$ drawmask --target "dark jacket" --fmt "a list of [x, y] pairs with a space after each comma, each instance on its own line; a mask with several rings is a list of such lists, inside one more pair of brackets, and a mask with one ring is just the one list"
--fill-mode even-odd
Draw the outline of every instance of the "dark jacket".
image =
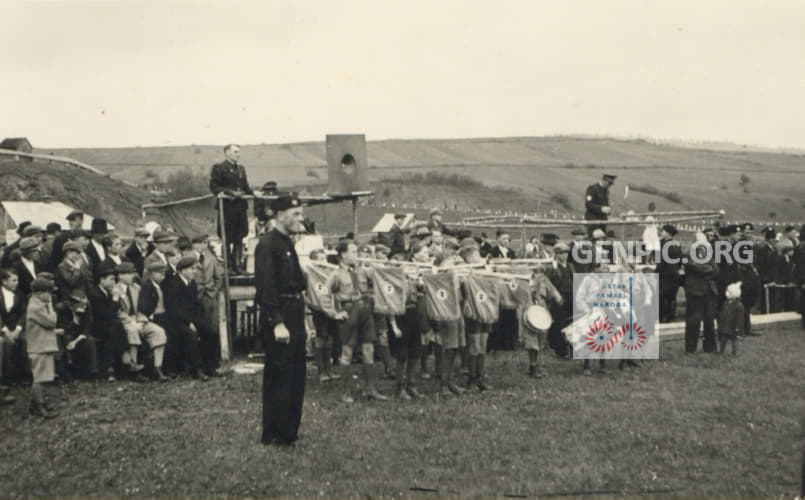
[[149, 243], [146, 249], [146, 254], [141, 253], [135, 242], [132, 242], [125, 251], [125, 257], [134, 264], [136, 271], [141, 278], [143, 275], [145, 259], [150, 254], [153, 249], [153, 245]]
[[668, 252], [669, 260], [673, 259], [677, 263], [672, 263], [661, 260], [656, 266], [655, 272], [658, 274], [660, 291], [667, 291], [675, 289], [679, 284], [679, 272], [681, 265], [678, 263], [681, 257], [681, 249], [678, 242], [674, 240], [668, 240], [660, 239], [661, 248], [665, 245], [669, 245]]
[[36, 274], [42, 271], [42, 269], [39, 263], [34, 261], [35, 276], [31, 276], [29, 271], [22, 261], [22, 259], [18, 259], [14, 264], [14, 268], [18, 276], [19, 280], [18, 290], [24, 297], [28, 297], [31, 292], [31, 284], [36, 277]]
[[739, 299], [728, 299], [723, 305], [718, 317], [718, 333], [721, 335], [743, 335], [744, 331], [745, 321], [744, 309], [743, 305]]
[[202, 325], [203, 319], [203, 306], [199, 299], [197, 287], [195, 281], [191, 281], [186, 285], [181, 278], [177, 276], [169, 281], [164, 288], [165, 302], [168, 319], [172, 324], [185, 326], [192, 323], [198, 327]]
[[391, 255], [404, 254], [406, 250], [404, 237], [402, 229], [395, 223], [388, 232], [379, 234], [379, 238], [380, 242], [391, 249]]
[[88, 267], [82, 266], [76, 269], [65, 259], [57, 268], [56, 279], [59, 290], [59, 299], [66, 300], [71, 296], [86, 297], [88, 289], [92, 283], [92, 276]]
[[499, 245], [496, 245], [489, 251], [488, 255], [492, 258], [502, 258], [513, 259], [517, 258], [516, 253], [513, 249], [509, 248], [506, 250], [506, 254], [504, 256], [504, 252]]
[[[216, 195], [220, 193], [229, 194], [238, 190], [250, 195], [253, 194], [248, 182], [244, 165], [235, 165], [227, 161], [213, 165], [211, 174], [209, 187], [211, 192]], [[224, 199], [223, 203], [225, 224], [227, 229], [228, 244], [241, 239], [248, 233], [248, 201], [244, 199]]]
[[716, 281], [719, 276], [719, 268], [712, 260], [707, 263], [697, 263], [689, 259], [685, 266], [685, 279], [684, 284], [686, 297], [703, 297], [707, 295], [718, 296], [718, 289]]
[[157, 287], [153, 281], [149, 279], [144, 281], [140, 289], [138, 300], [137, 312], [152, 321], [158, 304], [159, 294]]
[[787, 259], [784, 255], [776, 255], [774, 266], [772, 270], [773, 272], [771, 281], [772, 281], [778, 284], [788, 284], [794, 282], [794, 262], [793, 255]]
[[587, 187], [585, 199], [585, 219], [590, 220], [608, 220], [608, 215], [602, 212], [602, 208], [605, 206], [609, 206], [609, 189], [604, 187], [599, 183], [595, 183]]
[[19, 289], [14, 294], [14, 299], [13, 304], [6, 304], [4, 294], [0, 293], [0, 321], [4, 327], [11, 331], [13, 331], [18, 325], [23, 327], [24, 298]]
[[87, 292], [87, 296], [92, 312], [92, 335], [98, 339], [107, 340], [112, 340], [117, 343], [121, 341], [120, 337], [123, 327], [118, 315], [121, 307], [120, 301], [113, 300], [111, 293], [107, 293], [101, 289], [98, 285], [92, 285]]
[[771, 242], [765, 240], [756, 244], [754, 250], [756, 267], [762, 283], [765, 284], [774, 281], [774, 269], [778, 255], [777, 250]]

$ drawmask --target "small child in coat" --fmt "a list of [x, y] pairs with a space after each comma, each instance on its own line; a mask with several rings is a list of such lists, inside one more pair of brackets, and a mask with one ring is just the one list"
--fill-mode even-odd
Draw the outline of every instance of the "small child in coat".
[[737, 354], [737, 336], [744, 334], [744, 309], [741, 299], [741, 282], [736, 282], [729, 285], [726, 290], [726, 301], [723, 305], [719, 314], [718, 321], [718, 331], [720, 342], [720, 353], [724, 354], [728, 341], [731, 341], [733, 355]]
[[63, 330], [57, 328], [57, 316], [52, 303], [53, 282], [42, 278], [36, 278], [31, 284], [32, 294], [26, 310], [26, 322], [25, 331], [28, 355], [30, 360], [33, 382], [31, 388], [31, 400], [30, 411], [33, 415], [48, 418], [52, 418], [58, 415], [44, 400], [43, 388], [42, 384], [53, 381], [55, 377], [55, 358], [59, 351], [57, 336], [63, 334]]

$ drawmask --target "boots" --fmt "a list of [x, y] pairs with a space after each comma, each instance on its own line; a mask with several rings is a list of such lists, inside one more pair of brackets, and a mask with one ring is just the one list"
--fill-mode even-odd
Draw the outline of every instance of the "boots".
[[441, 370], [441, 378], [443, 390], [445, 387], [452, 393], [458, 395], [462, 394], [465, 390], [453, 383], [452, 378], [453, 367], [456, 353], [455, 349], [444, 350], [442, 359]]
[[315, 350], [315, 361], [318, 375], [318, 379], [320, 383], [330, 382], [332, 379], [327, 371], [325, 367], [325, 355], [326, 357], [325, 349], [318, 347]]
[[480, 355], [476, 357], [477, 385], [480, 391], [485, 391], [492, 390], [492, 386], [486, 383], [485, 378], [485, 355]]
[[425, 396], [417, 390], [416, 385], [417, 376], [416, 371], [419, 360], [415, 358], [409, 357], [408, 360], [406, 369], [407, 383], [406, 390], [409, 395], [410, 396], [415, 399], [423, 398]]
[[470, 355], [468, 359], [468, 364], [467, 362], [469, 372], [467, 384], [467, 388], [470, 389], [476, 384], [478, 375], [476, 362], [479, 356]]
[[51, 419], [58, 416], [58, 412], [51, 410], [45, 405], [43, 393], [43, 389], [40, 384], [34, 383], [32, 387], [31, 400], [29, 408], [29, 412], [31, 415], [41, 417], [45, 419]]
[[388, 400], [388, 397], [380, 393], [376, 388], [374, 375], [371, 364], [362, 364], [362, 370], [366, 388], [365, 394], [368, 398], [380, 401], [384, 401]]
[[154, 370], [155, 379], [160, 382], [163, 383], [168, 381], [168, 379], [164, 374], [162, 371], [161, 367], [155, 367]]

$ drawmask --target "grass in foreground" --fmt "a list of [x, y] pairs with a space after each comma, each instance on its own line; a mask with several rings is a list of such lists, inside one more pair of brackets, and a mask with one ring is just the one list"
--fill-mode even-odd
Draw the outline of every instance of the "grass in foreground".
[[[739, 342], [739, 356], [683, 355], [681, 341], [666, 341], [661, 347], [661, 359], [621, 373], [611, 363], [609, 375], [581, 376], [580, 362], [546, 358], [547, 379], [527, 379], [525, 353], [504, 354], [490, 360], [490, 380], [497, 390], [438, 401], [433, 383], [422, 384], [429, 398], [418, 402], [361, 403], [349, 406], [338, 402], [345, 382], [321, 386], [310, 377], [300, 442], [290, 450], [259, 446], [261, 375], [231, 376], [206, 383], [182, 380], [168, 384], [77, 384], [49, 391], [60, 396], [62, 416], [48, 423], [28, 418], [26, 389], [14, 389], [19, 401], [12, 407], [0, 408], [0, 497], [144, 497], [197, 498], [289, 496], [340, 498], [412, 497], [514, 497], [581, 496], [599, 492], [597, 498], [621, 495], [663, 498], [717, 497], [790, 498], [797, 494], [802, 446], [801, 421], [805, 408], [802, 390], [802, 353], [805, 348], [805, 334], [797, 324], [765, 330], [767, 335]], [[382, 387], [390, 394], [392, 381]]]

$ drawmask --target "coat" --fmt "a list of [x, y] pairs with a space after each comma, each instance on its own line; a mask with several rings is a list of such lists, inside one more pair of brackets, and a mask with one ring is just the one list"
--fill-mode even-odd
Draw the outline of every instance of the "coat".
[[380, 235], [380, 242], [391, 249], [391, 255], [404, 254], [406, 250], [405, 247], [405, 241], [402, 229], [396, 224], [394, 224], [389, 231]]
[[33, 276], [20, 258], [14, 265], [14, 269], [16, 270], [19, 280], [18, 290], [19, 290], [25, 298], [31, 293], [31, 284], [36, 277], [36, 274], [42, 271], [41, 265], [34, 261], [33, 264], [35, 272]]
[[89, 288], [87, 293], [93, 317], [92, 326], [92, 333], [93, 337], [109, 342], [109, 345], [114, 346], [118, 348], [127, 346], [127, 339], [121, 322], [118, 316], [121, 306], [120, 300], [114, 300], [111, 294], [104, 291], [98, 285], [94, 285]]
[[134, 264], [137, 274], [142, 278], [144, 271], [146, 258], [150, 255], [153, 250], [153, 245], [149, 244], [145, 249], [145, 253], [141, 252], [139, 248], [136, 244], [136, 242], [132, 242], [125, 250], [125, 257]]
[[65, 259], [57, 268], [56, 280], [59, 290], [59, 300], [67, 300], [70, 296], [81, 297], [86, 297], [88, 289], [92, 284], [92, 276], [88, 266], [82, 265], [77, 268]]
[[718, 288], [716, 284], [716, 280], [719, 276], [719, 268], [714, 262], [702, 263], [696, 263], [689, 259], [685, 266], [685, 279], [684, 284], [686, 297], [703, 297], [709, 295], [718, 296]]
[[26, 311], [25, 336], [27, 352], [31, 354], [54, 353], [59, 352], [57, 337], [55, 330], [57, 327], [57, 316], [50, 301], [46, 302], [42, 302], [38, 297], [32, 297], [28, 304]]
[[163, 263], [168, 264], [167, 257], [163, 254], [155, 250], [150, 253], [144, 260], [144, 270], [142, 276], [142, 282], [150, 281], [150, 274], [148, 268], [151, 264], [159, 262]]
[[191, 281], [187, 284], [178, 276], [168, 282], [164, 291], [165, 299], [165, 305], [167, 312], [168, 319], [172, 324], [184, 326], [192, 324], [198, 327], [203, 324], [203, 307], [198, 297], [198, 291], [195, 281]]
[[609, 190], [598, 182], [587, 187], [585, 199], [585, 219], [590, 220], [608, 220], [608, 215], [602, 212], [602, 208], [609, 205]]
[[159, 292], [162, 289], [150, 279], [143, 282], [143, 283], [139, 290], [139, 294], [137, 300], [137, 308], [138, 316], [143, 317], [149, 320], [153, 320], [158, 303], [159, 297]]
[[197, 266], [198, 272], [195, 280], [200, 299], [217, 300], [217, 296], [223, 285], [224, 275], [223, 265], [211, 251], [206, 249], [200, 254]]
[[516, 253], [513, 249], [509, 248], [504, 250], [503, 248], [498, 245], [496, 245], [490, 250], [488, 255], [492, 258], [502, 258], [513, 259], [517, 258]]
[[6, 304], [5, 296], [0, 290], [0, 323], [11, 332], [18, 326], [23, 326], [23, 314], [25, 303], [25, 298], [18, 289], [14, 294], [14, 299], [12, 304]]
[[[245, 167], [241, 165], [237, 165], [225, 161], [212, 166], [209, 188], [211, 192], [216, 195], [221, 193], [230, 194], [234, 191], [238, 190], [250, 195], [253, 194], [247, 179]], [[227, 242], [231, 243], [242, 240], [248, 233], [248, 202], [244, 199], [223, 199], [224, 219], [226, 230]]]

